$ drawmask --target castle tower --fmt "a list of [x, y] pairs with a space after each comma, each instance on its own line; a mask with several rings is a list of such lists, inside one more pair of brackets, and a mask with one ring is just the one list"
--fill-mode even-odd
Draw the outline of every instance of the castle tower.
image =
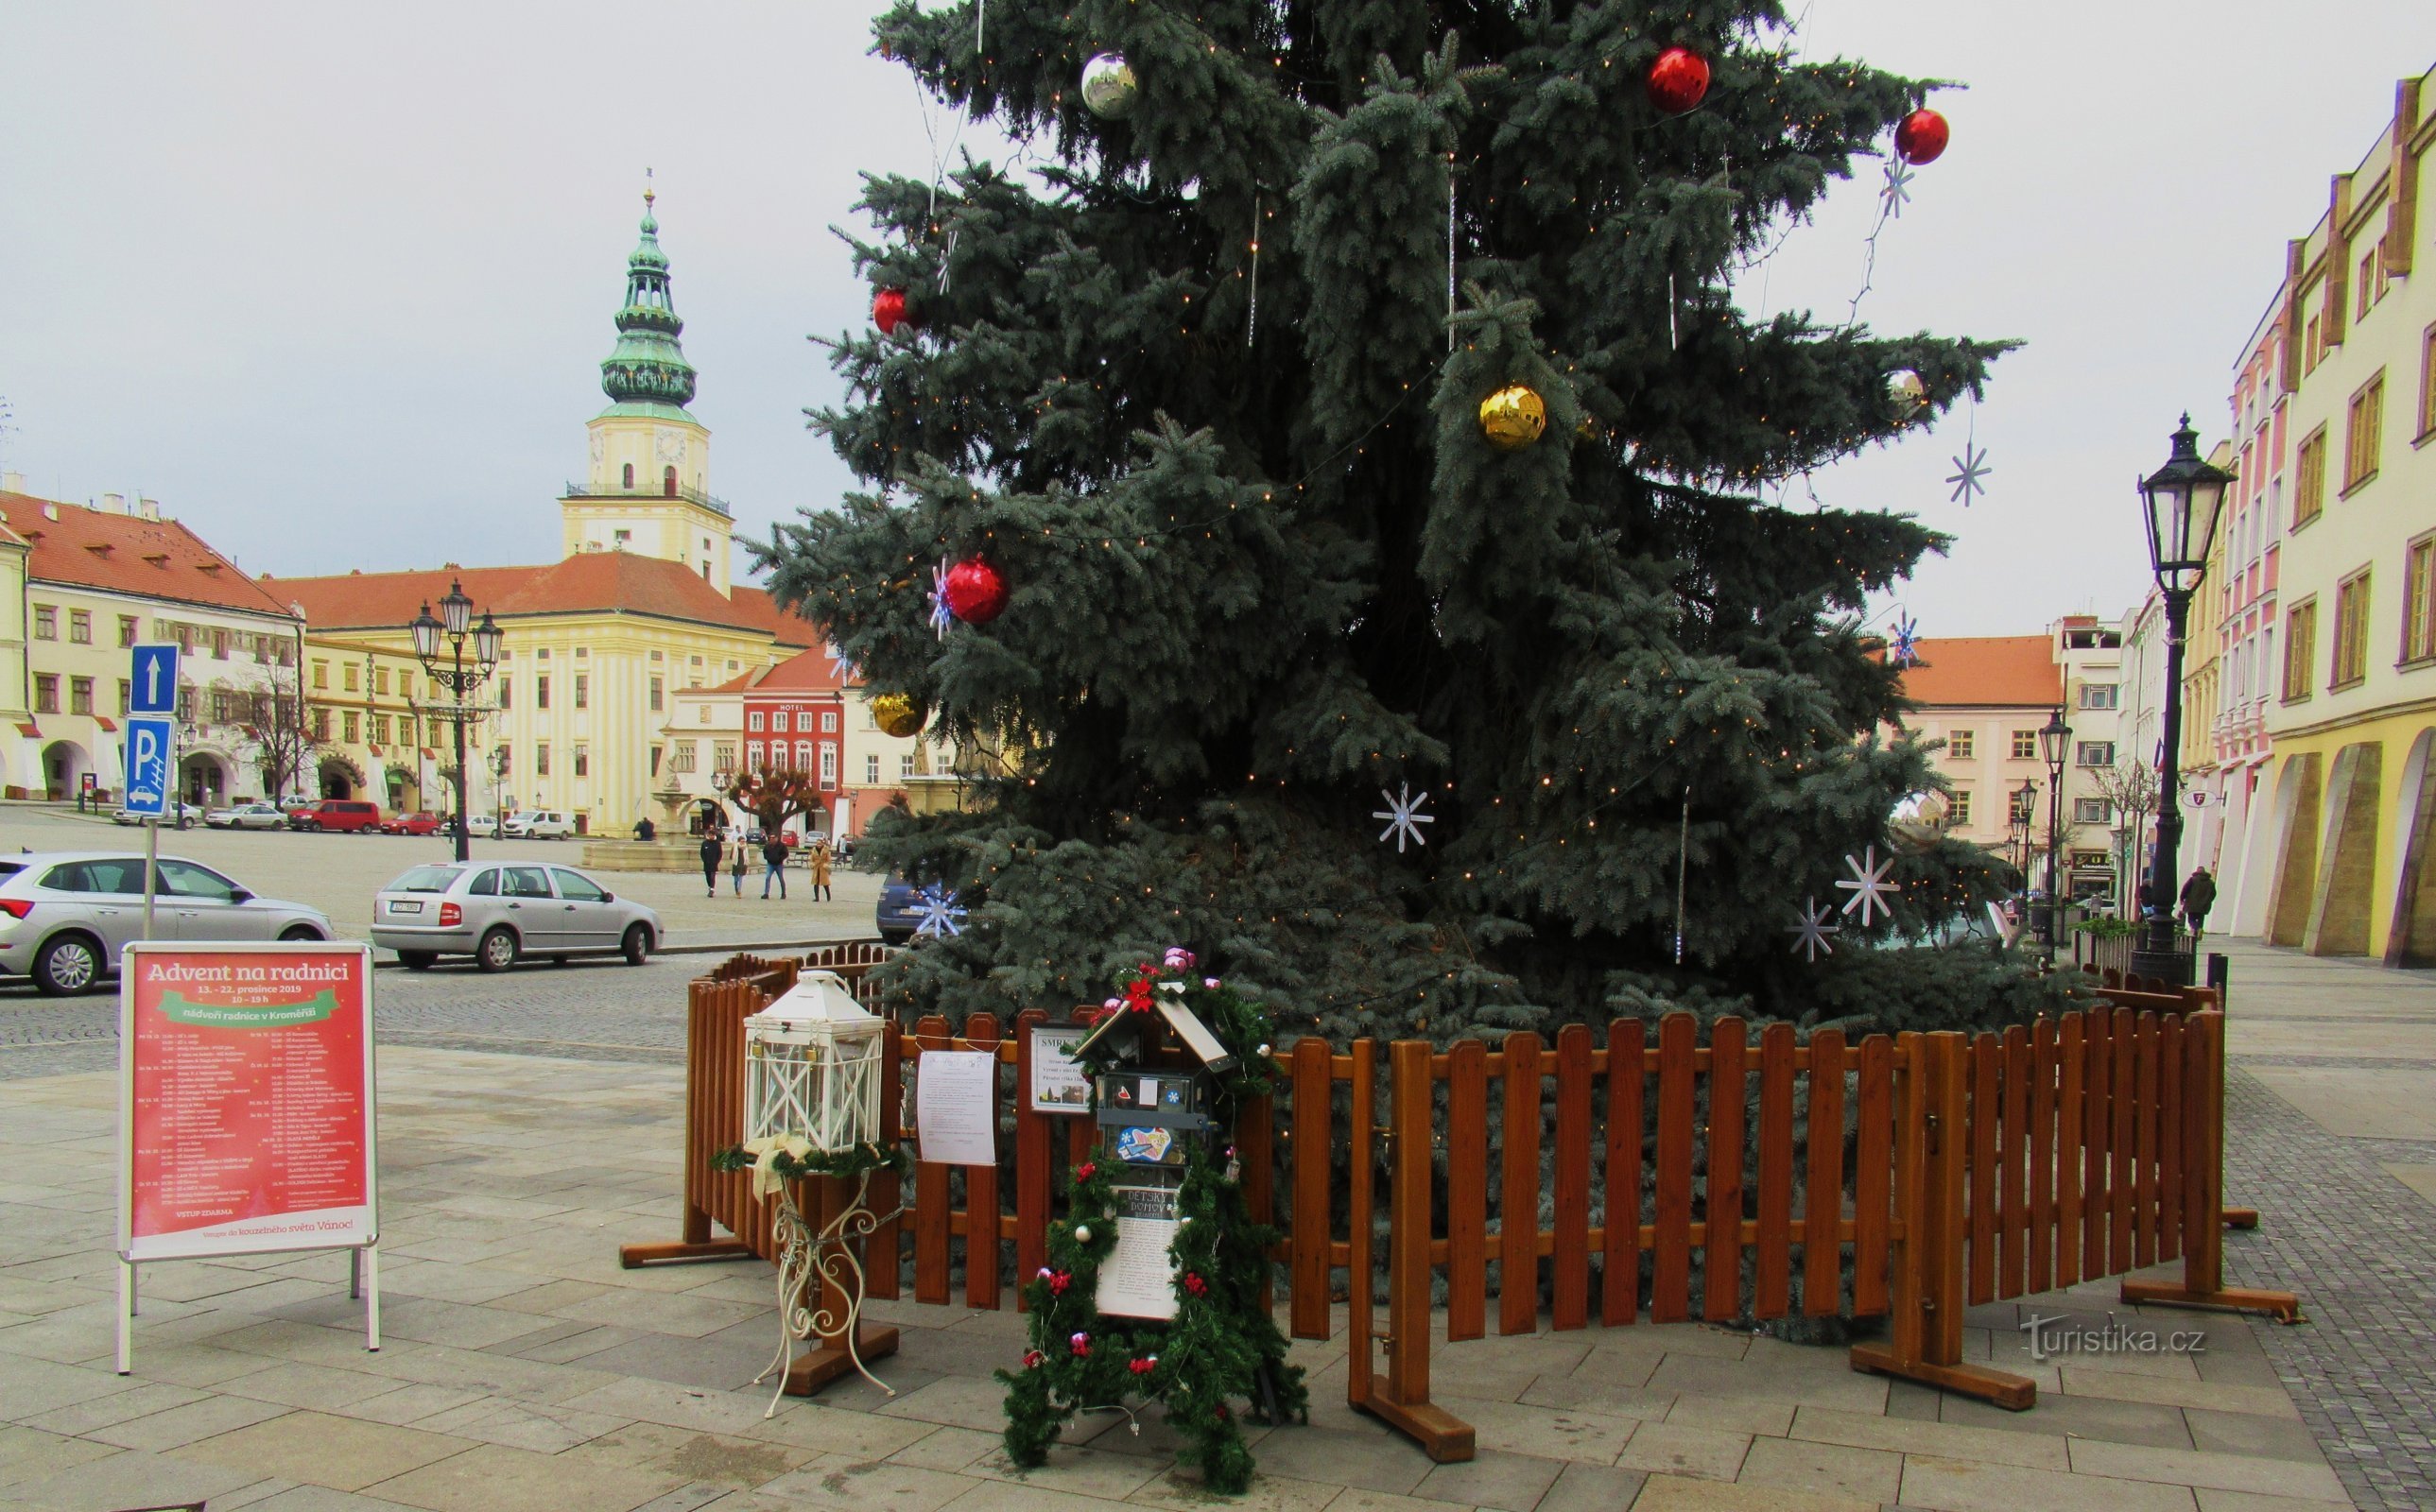
[[653, 191], [647, 186], [638, 243], [629, 259], [625, 302], [615, 319], [618, 339], [600, 370], [610, 406], [589, 422], [589, 472], [561, 498], [565, 551], [568, 556], [596, 551], [627, 551], [684, 563], [724, 595], [730, 591], [730, 546], [733, 525], [727, 506], [707, 492], [708, 430], [685, 408], [696, 393], [696, 374], [679, 345], [683, 323], [673, 310], [668, 258], [657, 242]]

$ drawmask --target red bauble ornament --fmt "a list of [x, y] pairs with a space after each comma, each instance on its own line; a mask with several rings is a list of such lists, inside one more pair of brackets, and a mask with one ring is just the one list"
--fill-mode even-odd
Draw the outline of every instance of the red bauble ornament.
[[958, 563], [949, 569], [944, 587], [948, 609], [959, 619], [973, 625], [984, 624], [998, 617], [1005, 608], [1010, 591], [1000, 571], [986, 562], [976, 558]]
[[1027, 1369], [1037, 1367], [1043, 1363], [1044, 1357], [1037, 1349], [1027, 1351], [1023, 1358], [1023, 1364]]
[[1060, 1270], [1051, 1274], [1047, 1280], [1053, 1295], [1063, 1295], [1070, 1285], [1071, 1277], [1070, 1273]]
[[1650, 103], [1664, 113], [1677, 114], [1696, 109], [1703, 100], [1711, 80], [1711, 68], [1707, 60], [1694, 50], [1679, 45], [1665, 48], [1652, 63], [1645, 83]]
[[1921, 108], [1906, 117], [1896, 127], [1895, 141], [1896, 152], [1906, 162], [1916, 165], [1931, 164], [1946, 150], [1950, 137], [1950, 127], [1946, 118], [1934, 109]]
[[1155, 1360], [1144, 1358], [1136, 1358], [1129, 1361], [1129, 1370], [1136, 1375], [1146, 1375], [1152, 1372], [1156, 1366]]
[[893, 335], [900, 324], [917, 332], [922, 322], [909, 314], [905, 294], [901, 289], [881, 288], [875, 296], [872, 304], [872, 320], [884, 335]]

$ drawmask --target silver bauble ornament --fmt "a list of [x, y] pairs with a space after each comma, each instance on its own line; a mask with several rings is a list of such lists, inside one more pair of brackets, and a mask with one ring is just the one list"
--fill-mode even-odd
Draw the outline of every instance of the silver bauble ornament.
[[1091, 1236], [1091, 1231], [1088, 1225], [1077, 1225], [1073, 1231], [1073, 1237], [1079, 1243], [1087, 1243], [1090, 1242]]
[[1140, 87], [1133, 70], [1121, 53], [1105, 52], [1094, 56], [1085, 65], [1081, 78], [1081, 93], [1086, 105], [1094, 114], [1108, 119], [1121, 119], [1130, 114], [1139, 101]]
[[1909, 422], [1928, 405], [1928, 394], [1923, 381], [1917, 371], [1905, 368], [1891, 373], [1886, 381], [1888, 397], [1898, 420]]
[[1951, 819], [1952, 805], [1946, 794], [1932, 790], [1908, 794], [1897, 802], [1888, 819], [1888, 833], [1896, 848], [1909, 854], [1921, 854], [1932, 848], [1945, 837]]

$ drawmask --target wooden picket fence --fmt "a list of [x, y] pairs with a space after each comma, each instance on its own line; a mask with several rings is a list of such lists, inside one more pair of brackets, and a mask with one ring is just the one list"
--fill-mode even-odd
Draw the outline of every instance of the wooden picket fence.
[[[1799, 1314], [1887, 1316], [1886, 1342], [1853, 1347], [1852, 1364], [2025, 1408], [2035, 1399], [2030, 1381], [1961, 1360], [1965, 1309], [2181, 1260], [2180, 1281], [2126, 1280], [2126, 1300], [2243, 1308], [2296, 1317], [2293, 1296], [2224, 1288], [2221, 1244], [2221, 1207], [2223, 1017], [2207, 990], [2107, 984], [2095, 1007], [1999, 1034], [1796, 1034], [1790, 1025], [1715, 1021], [1704, 1045], [1690, 1015], [1563, 1030], [1550, 1041], [1516, 1033], [1499, 1044], [1356, 1041], [1343, 1051], [1308, 1037], [1281, 1055], [1282, 1091], [1244, 1109], [1234, 1136], [1252, 1217], [1282, 1226], [1276, 1274], [1294, 1337], [1330, 1337], [1332, 1298], [1348, 1303], [1349, 1400], [1411, 1434], [1441, 1461], [1471, 1457], [1472, 1430], [1430, 1400], [1433, 1294], [1442, 1279], [1449, 1341], [1498, 1332], [1570, 1329], [1647, 1320], [1755, 1321]], [[871, 1295], [941, 1304], [1020, 1308], [1019, 1280], [1042, 1264], [1061, 1165], [1083, 1160], [1097, 1136], [1089, 1119], [1028, 1107], [1031, 1012], [1005, 1028], [983, 1014], [954, 1035], [939, 1017], [888, 1032], [882, 1138], [914, 1138], [900, 1118], [905, 1067], [930, 1050], [993, 1053], [1008, 1156], [988, 1166], [916, 1165], [910, 1194], [883, 1174], [867, 1198], [883, 1222], [862, 1247]], [[679, 1243], [622, 1246], [625, 1264], [767, 1253], [770, 1218], [742, 1175], [710, 1173], [709, 1156], [741, 1137], [742, 1017], [793, 982], [795, 965], [739, 957], [691, 986], [685, 1201]], [[846, 1367], [835, 1346], [800, 1361], [788, 1389], [808, 1392]], [[865, 1334], [866, 1360], [894, 1345]], [[800, 1197], [809, 1212], [840, 1192]]]

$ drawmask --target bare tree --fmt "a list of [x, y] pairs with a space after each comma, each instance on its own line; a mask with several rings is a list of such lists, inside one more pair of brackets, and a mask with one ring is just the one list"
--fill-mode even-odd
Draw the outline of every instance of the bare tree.
[[726, 795], [730, 801], [755, 813], [765, 835], [776, 835], [788, 818], [817, 813], [823, 807], [822, 788], [815, 773], [782, 767], [774, 767], [740, 775], [733, 781]]
[[2160, 779], [2153, 766], [2127, 760], [2097, 775], [2097, 789], [2122, 819], [2121, 829], [2130, 854], [2118, 858], [2117, 912], [2123, 916], [2136, 916], [2134, 895], [2140, 881], [2141, 855], [2149, 828], [2149, 818], [2160, 806]]
[[301, 669], [277, 665], [270, 669], [266, 686], [252, 695], [252, 719], [246, 727], [257, 749], [256, 762], [269, 796], [274, 800], [297, 791], [311, 769], [322, 742], [315, 738], [302, 685]]

